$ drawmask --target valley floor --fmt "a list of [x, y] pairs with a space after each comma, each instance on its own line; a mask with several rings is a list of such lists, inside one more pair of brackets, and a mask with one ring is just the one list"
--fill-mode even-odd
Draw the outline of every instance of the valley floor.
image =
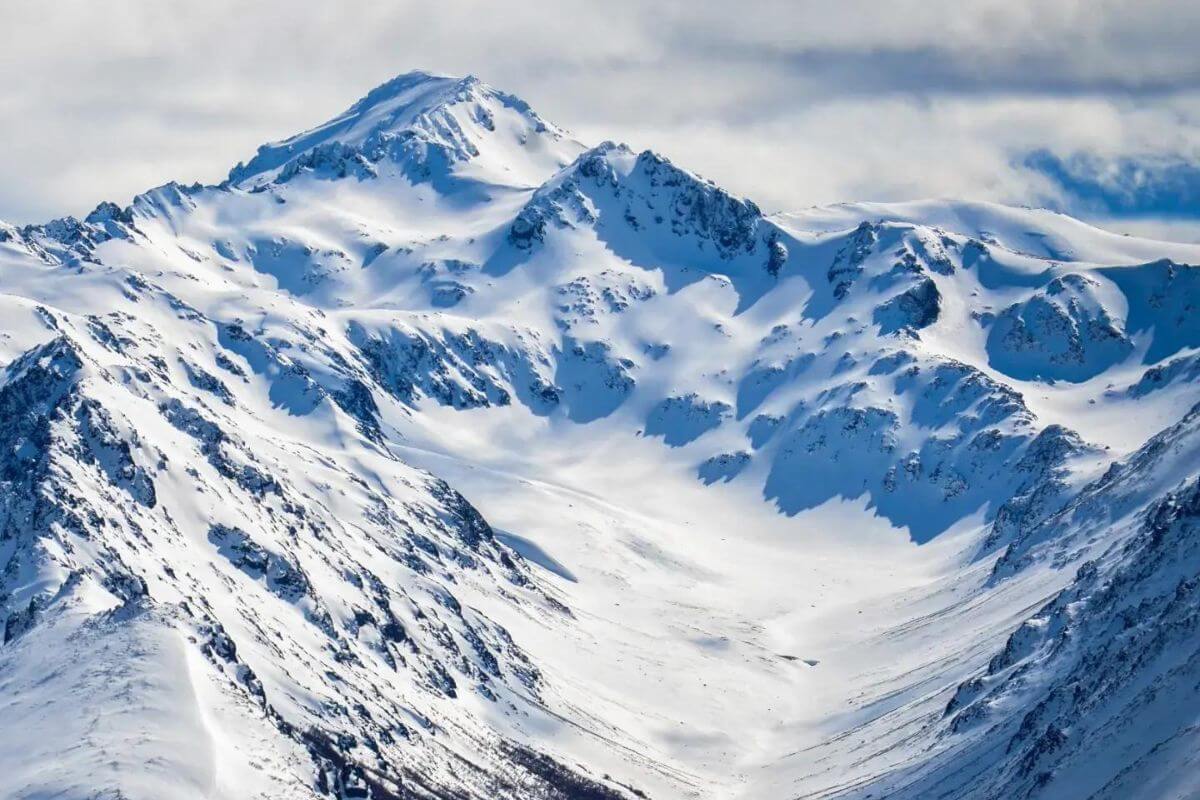
[[983, 524], [958, 528], [921, 547], [858, 502], [835, 500], [791, 518], [778, 513], [753, 492], [754, 481], [704, 486], [657, 441], [635, 437], [615, 426], [611, 434], [529, 431], [529, 418], [516, 411], [506, 420], [489, 411], [432, 413], [429, 431], [409, 431], [398, 455], [461, 488], [507, 543], [536, 565], [575, 618], [571, 626], [549, 627], [543, 618], [517, 616], [501, 620], [555, 679], [548, 703], [571, 720], [554, 738], [589, 760], [656, 797], [734, 798], [820, 796], [853, 783], [869, 744], [854, 732], [883, 716], [900, 727], [874, 746], [900, 748], [913, 719], [940, 712], [959, 681], [991, 657], [1000, 639], [1058, 587], [1017, 580], [996, 595], [979, 592], [991, 561], [963, 570]]

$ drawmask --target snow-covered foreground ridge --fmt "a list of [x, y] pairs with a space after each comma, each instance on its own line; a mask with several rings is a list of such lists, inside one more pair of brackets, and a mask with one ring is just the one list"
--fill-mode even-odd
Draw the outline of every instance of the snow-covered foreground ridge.
[[1052, 212], [976, 204], [849, 205], [774, 216], [655, 155], [608, 143], [589, 149], [512, 97], [478, 82], [411, 72], [377, 88], [334, 121], [261, 150], [219, 187], [168, 185], [87, 216], [20, 228], [0, 224], [0, 564], [0, 796], [16, 798], [430, 798], [1169, 797], [1199, 793], [1200, 669], [1200, 280], [1200, 248], [1113, 235]]

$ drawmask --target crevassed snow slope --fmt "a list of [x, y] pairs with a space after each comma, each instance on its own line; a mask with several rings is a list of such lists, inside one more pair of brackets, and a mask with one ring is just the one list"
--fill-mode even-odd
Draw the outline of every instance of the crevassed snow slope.
[[[410, 73], [382, 85], [331, 122], [261, 150], [218, 187], [168, 185], [86, 217], [0, 231], [3, 460], [0, 699], [20, 728], [0, 742], [4, 796], [247, 797], [987, 797], [1160, 796], [1192, 784], [1151, 776], [1186, 759], [1197, 704], [1187, 681], [1194, 603], [1186, 587], [1194, 534], [1200, 356], [1200, 247], [1118, 237], [1050, 212], [951, 202], [841, 206], [776, 217], [655, 155], [607, 142], [591, 149], [479, 80]], [[18, 742], [29, 728], [39, 732], [35, 759]], [[1175, 632], [1157, 636], [1136, 608]]]

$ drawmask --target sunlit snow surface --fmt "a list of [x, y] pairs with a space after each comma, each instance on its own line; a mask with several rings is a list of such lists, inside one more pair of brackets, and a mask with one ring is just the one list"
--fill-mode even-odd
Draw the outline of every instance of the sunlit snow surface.
[[0, 587], [5, 634], [0, 651], [0, 796], [33, 798], [458, 797], [1158, 797], [1200, 791], [1191, 764], [1197, 720], [1200, 421], [1188, 412], [1200, 399], [1200, 247], [1120, 237], [1051, 212], [952, 202], [840, 206], [775, 217], [654, 155], [607, 143], [589, 150], [512, 98], [475, 81], [413, 73], [386, 83], [329, 124], [263, 149], [219, 187], [160, 186], [123, 208], [23, 229], [0, 226], [2, 309]]

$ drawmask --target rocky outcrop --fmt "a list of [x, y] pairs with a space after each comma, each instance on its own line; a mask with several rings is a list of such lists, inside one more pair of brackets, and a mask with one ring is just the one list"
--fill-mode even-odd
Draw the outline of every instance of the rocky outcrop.
[[675, 166], [667, 159], [648, 150], [636, 155], [625, 146], [606, 142], [586, 152], [536, 192], [518, 214], [508, 230], [508, 241], [519, 250], [530, 250], [544, 240], [549, 226], [561, 228], [594, 227], [599, 235], [620, 252], [640, 238], [655, 252], [686, 263], [700, 255], [717, 269], [720, 264], [742, 260], [756, 264], [756, 270], [776, 277], [787, 263], [788, 249], [782, 233], [768, 221], [754, 203], [731, 195], [714, 184]]
[[1022, 378], [1084, 380], [1122, 360], [1132, 352], [1133, 346], [1122, 321], [1108, 309], [1100, 284], [1096, 279], [1079, 274], [1068, 274], [1054, 279], [1031, 297], [1004, 310], [992, 325], [988, 336], [988, 348], [991, 365], [1007, 374]]

